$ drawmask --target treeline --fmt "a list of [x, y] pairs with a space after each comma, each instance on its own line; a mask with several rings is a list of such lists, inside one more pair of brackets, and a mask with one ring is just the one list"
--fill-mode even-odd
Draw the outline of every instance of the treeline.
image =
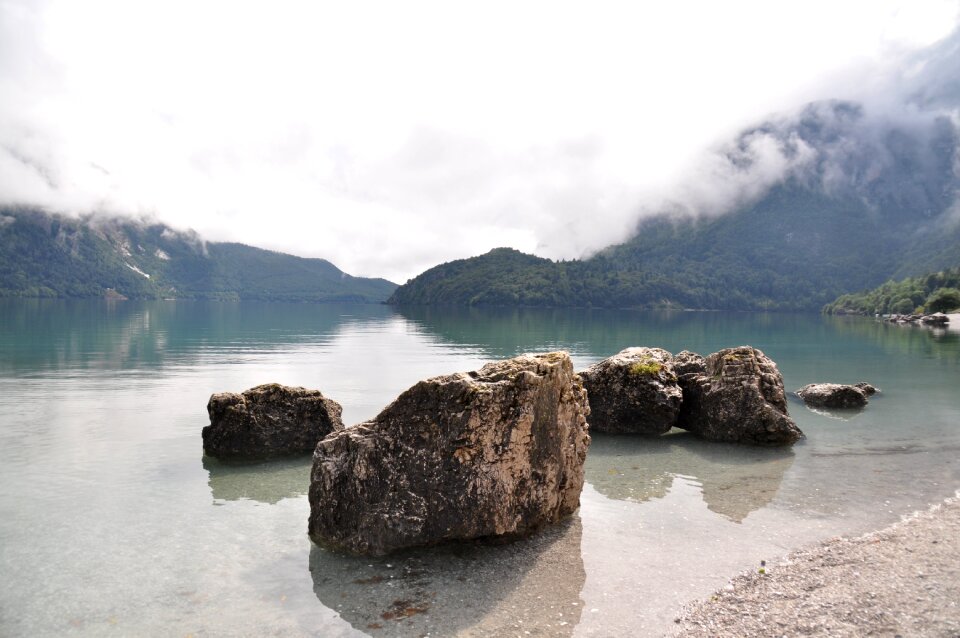
[[874, 289], [863, 292], [843, 295], [823, 307], [823, 312], [829, 314], [860, 314], [864, 315], [885, 314], [919, 314], [939, 312], [949, 312], [960, 308], [960, 268], [954, 268], [918, 277], [908, 278], [898, 281], [891, 280]]
[[388, 302], [399, 305], [500, 306], [555, 307], [793, 310], [817, 308], [825, 301], [815, 287], [768, 272], [756, 272], [747, 267], [717, 267], [706, 273], [699, 263], [680, 263], [668, 273], [625, 262], [614, 255], [600, 254], [588, 260], [552, 261], [507, 248], [497, 248], [481, 256], [441, 264], [421, 274], [396, 290]]

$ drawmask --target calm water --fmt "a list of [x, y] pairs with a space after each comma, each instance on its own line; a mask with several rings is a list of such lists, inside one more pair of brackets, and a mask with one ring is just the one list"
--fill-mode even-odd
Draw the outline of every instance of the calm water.
[[[678, 607], [708, 594], [737, 572], [821, 538], [878, 527], [953, 493], [960, 484], [960, 335], [878, 324], [870, 320], [784, 315], [570, 311], [417, 311], [401, 314], [387, 307], [185, 303], [0, 302], [0, 635], [224, 635], [397, 636], [445, 635], [594, 636], [653, 635], [670, 631]], [[708, 352], [743, 343], [757, 346], [777, 361], [790, 391], [812, 381], [871, 382], [884, 390], [861, 413], [816, 413], [795, 402], [789, 409], [809, 438], [789, 451], [704, 443], [679, 432], [655, 440], [594, 435], [580, 513], [533, 539], [505, 546], [464, 545], [410, 552], [381, 560], [342, 557], [311, 546], [306, 534], [309, 459], [236, 466], [203, 458], [200, 435], [209, 394], [271, 381], [318, 388], [342, 404], [347, 424], [369, 418], [420, 378], [461, 370], [526, 351], [568, 350], [580, 368], [634, 344]]]

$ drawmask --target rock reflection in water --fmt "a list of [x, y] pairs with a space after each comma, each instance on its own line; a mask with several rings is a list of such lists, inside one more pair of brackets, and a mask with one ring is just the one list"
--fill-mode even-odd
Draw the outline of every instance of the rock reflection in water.
[[828, 408], [807, 406], [807, 409], [811, 412], [830, 419], [842, 421], [849, 421], [860, 415], [864, 411], [864, 407], [852, 408]]
[[242, 463], [238, 462], [227, 463], [208, 456], [203, 456], [203, 466], [209, 473], [208, 483], [215, 503], [219, 501], [231, 501], [244, 499], [253, 500], [266, 504], [275, 504], [285, 498], [295, 498], [303, 496], [308, 492], [312, 457], [308, 456], [259, 462]]
[[702, 496], [709, 509], [737, 523], [741, 522], [752, 512], [770, 503], [779, 489], [784, 475], [794, 462], [794, 452], [788, 448], [764, 448], [703, 441], [688, 433], [674, 432], [659, 438], [594, 434], [585, 468], [586, 479], [597, 491], [609, 498], [641, 503], [653, 499], [662, 498], [670, 491], [675, 476], [691, 477], [701, 485]]
[[[831, 419], [842, 421], [849, 421], [862, 414], [866, 406], [851, 408], [833, 408], [817, 407], [806, 404], [795, 392], [787, 392], [787, 398], [790, 410], [798, 410], [803, 409], [815, 414]], [[869, 398], [871, 402], [883, 397], [883, 393], [879, 392]]]
[[582, 525], [577, 514], [527, 539], [507, 544], [464, 543], [400, 552], [383, 558], [353, 557], [313, 546], [310, 555], [310, 568], [316, 595], [324, 605], [336, 611], [355, 628], [370, 635], [409, 636], [466, 634], [474, 636], [524, 635], [525, 629], [534, 635], [571, 636], [580, 619], [583, 604], [580, 593], [586, 578], [581, 552]]

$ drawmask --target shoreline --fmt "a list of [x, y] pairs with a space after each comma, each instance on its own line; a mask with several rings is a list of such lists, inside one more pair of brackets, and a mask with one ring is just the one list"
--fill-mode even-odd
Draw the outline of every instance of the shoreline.
[[917, 511], [891, 526], [859, 536], [835, 538], [792, 552], [760, 574], [760, 565], [756, 571], [742, 573], [709, 598], [686, 605], [676, 619], [677, 627], [670, 635], [687, 637], [814, 636], [960, 636], [960, 490], [954, 496], [923, 511]]

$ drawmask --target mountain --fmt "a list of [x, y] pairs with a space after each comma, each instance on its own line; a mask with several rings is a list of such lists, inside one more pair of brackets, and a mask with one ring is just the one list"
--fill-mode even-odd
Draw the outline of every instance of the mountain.
[[900, 114], [870, 114], [862, 104], [840, 101], [812, 103], [793, 116], [776, 119], [744, 131], [720, 152], [724, 179], [745, 184], [761, 183], [774, 163], [778, 176], [723, 214], [695, 214], [681, 208], [642, 219], [630, 241], [604, 249], [589, 259], [559, 263], [500, 248], [482, 256], [436, 266], [398, 288], [389, 300], [396, 304], [480, 304], [554, 306], [664, 307], [726, 309], [817, 310], [840, 294], [875, 286], [888, 279], [934, 271], [960, 263], [960, 134], [956, 120], [940, 111]]
[[329, 302], [334, 301], [383, 302], [397, 286], [386, 280], [350, 276], [326, 260], [302, 258], [236, 243], [204, 242], [195, 232], [179, 232], [163, 224], [93, 215], [76, 218], [32, 208], [0, 207], [0, 296], [55, 297], [86, 297], [119, 296], [130, 298], [169, 298]]

